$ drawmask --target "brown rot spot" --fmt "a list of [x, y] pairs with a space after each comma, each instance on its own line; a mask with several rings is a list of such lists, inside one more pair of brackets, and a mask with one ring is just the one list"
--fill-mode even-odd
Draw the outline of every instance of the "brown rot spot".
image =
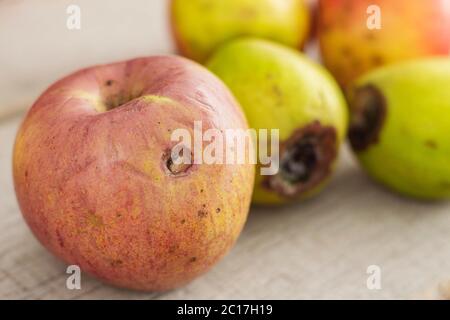
[[221, 212], [221, 208], [216, 208], [216, 213], [220, 213]]
[[113, 80], [107, 80], [105, 83], [106, 86], [111, 86], [113, 84]]
[[350, 99], [351, 119], [349, 131], [349, 136], [352, 147], [356, 151], [362, 151], [368, 148], [369, 146], [378, 143], [380, 132], [383, 126], [386, 116], [387, 110], [385, 97], [382, 94], [377, 88], [371, 85], [369, 85], [357, 89], [354, 93], [353, 99]]
[[189, 261], [189, 262], [194, 263], [192, 262], [196, 262], [197, 258], [198, 257], [191, 257]]
[[198, 212], [198, 216], [199, 218], [203, 218], [207, 216], [208, 214], [208, 212], [204, 210], [199, 210]]
[[181, 224], [185, 224], [186, 220], [184, 219], [182, 219], [181, 222]]
[[437, 149], [438, 145], [437, 144], [434, 140], [429, 140], [425, 141], [425, 146], [430, 149]]
[[191, 153], [186, 149], [182, 149], [177, 152], [172, 152], [169, 150], [166, 151], [163, 156], [162, 159], [167, 172], [171, 175], [176, 176], [183, 176], [187, 174], [189, 170], [192, 166], [192, 155], [185, 157], [183, 153]]
[[334, 127], [321, 125], [319, 121], [315, 121], [306, 126], [296, 130], [289, 139], [281, 143], [280, 148], [280, 168], [278, 173], [273, 176], [268, 176], [263, 182], [263, 186], [268, 189], [274, 191], [282, 197], [291, 198], [300, 196], [314, 188], [321, 182], [328, 177], [331, 172], [333, 163], [337, 156], [337, 133]]

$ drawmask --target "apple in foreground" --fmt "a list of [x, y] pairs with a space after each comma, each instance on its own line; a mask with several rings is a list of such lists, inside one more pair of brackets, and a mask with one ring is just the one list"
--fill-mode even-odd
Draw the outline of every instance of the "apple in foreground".
[[228, 41], [241, 36], [254, 36], [269, 39], [292, 47], [301, 48], [305, 42], [310, 28], [310, 16], [308, 3], [304, 0], [190, 0], [172, 0], [171, 5], [172, 28], [177, 45], [181, 53], [187, 57], [203, 63], [217, 47]]
[[210, 269], [233, 246], [246, 220], [250, 203], [254, 177], [254, 166], [245, 164], [239, 165], [174, 165], [170, 150], [176, 142], [172, 142], [171, 132], [179, 127], [192, 131], [193, 121], [202, 121], [204, 129], [247, 128], [247, 123], [237, 102], [221, 81], [203, 67], [183, 58], [167, 56], [156, 56], [89, 68], [75, 73], [53, 84], [34, 104], [28, 113], [17, 135], [14, 153], [14, 178], [16, 194], [25, 220], [41, 243], [57, 256], [69, 264], [77, 264], [84, 271], [110, 284], [139, 290], [160, 291], [178, 287]]
[[380, 66], [420, 57], [440, 55], [448, 56], [450, 52], [450, 0], [445, 0], [319, 0], [319, 13], [318, 32], [323, 59], [326, 66], [335, 76], [342, 86], [348, 86], [355, 79], [371, 70]]

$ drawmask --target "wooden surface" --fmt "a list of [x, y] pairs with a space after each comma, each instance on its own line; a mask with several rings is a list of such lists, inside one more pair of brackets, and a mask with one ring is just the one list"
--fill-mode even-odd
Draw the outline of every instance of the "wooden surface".
[[[0, 298], [54, 299], [59, 298], [92, 298], [185, 299], [210, 298], [287, 299], [360, 298], [375, 299], [424, 298], [445, 296], [445, 284], [450, 278], [450, 207], [448, 203], [429, 204], [408, 200], [386, 192], [368, 180], [345, 150], [337, 174], [325, 192], [315, 199], [303, 204], [277, 209], [252, 208], [246, 227], [236, 246], [228, 256], [209, 273], [183, 288], [163, 294], [145, 294], [115, 289], [82, 274], [82, 289], [71, 291], [66, 288], [66, 266], [55, 259], [36, 241], [23, 221], [14, 196], [11, 174], [11, 151], [14, 137], [20, 118], [13, 118], [0, 123], [0, 188], [1, 192], [0, 211]], [[382, 273], [382, 289], [373, 291], [366, 287], [367, 276], [366, 271], [369, 265], [379, 265]]]
[[[306, 203], [277, 209], [253, 208], [246, 226], [236, 246], [229, 255], [209, 273], [183, 288], [163, 294], [146, 294], [115, 289], [82, 274], [82, 289], [73, 291], [66, 289], [66, 266], [50, 255], [35, 239], [22, 219], [15, 199], [11, 175], [11, 152], [14, 138], [21, 116], [9, 116], [0, 120], [0, 298], [54, 299], [58, 298], [195, 299], [199, 298], [298, 299], [342, 299], [354, 298], [361, 299], [444, 298], [450, 295], [450, 203], [427, 204], [398, 197], [373, 184], [362, 172], [345, 148], [340, 165], [332, 182], [322, 195]], [[90, 64], [149, 54], [171, 52], [171, 44], [167, 37], [167, 24], [163, 18], [165, 0], [133, 0], [133, 7], [126, 1], [104, 0], [89, 1], [43, 0], [38, 1], [2, 0], [0, 6], [0, 113], [18, 113], [31, 103], [47, 85], [68, 72]], [[79, 3], [86, 16], [81, 33], [70, 33], [64, 28], [65, 8], [68, 3]], [[378, 265], [381, 269], [382, 290], [369, 290], [366, 285], [369, 265]], [[152, 12], [154, 19], [145, 19], [147, 12]], [[12, 34], [16, 34], [15, 41], [11, 41]], [[146, 37], [154, 41], [145, 42]]]

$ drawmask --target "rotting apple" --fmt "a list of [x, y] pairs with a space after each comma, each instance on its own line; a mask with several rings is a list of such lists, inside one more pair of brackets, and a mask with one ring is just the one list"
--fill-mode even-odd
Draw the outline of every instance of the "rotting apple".
[[377, 69], [357, 80], [349, 92], [349, 101], [352, 115], [349, 133], [351, 144], [365, 170], [377, 181], [402, 194], [423, 199], [437, 199], [450, 198], [450, 58], [429, 58], [400, 63]]
[[326, 66], [334, 75], [342, 86], [347, 86], [359, 76], [379, 66], [421, 57], [450, 54], [450, 0], [348, 0], [319, 0], [319, 15], [318, 32], [323, 61]]
[[253, 38], [242, 38], [230, 42], [219, 48], [206, 65], [227, 84], [242, 106], [251, 127], [257, 130], [264, 129], [279, 129], [280, 139], [279, 170], [276, 175], [266, 176], [257, 173], [253, 201], [259, 204], [277, 204], [304, 199], [319, 192], [330, 178], [336, 162], [340, 146], [346, 136], [348, 117], [347, 106], [342, 92], [330, 74], [323, 68], [297, 51], [270, 41]]
[[179, 127], [192, 131], [193, 121], [202, 121], [203, 127], [219, 129], [248, 128], [240, 106], [223, 83], [203, 67], [183, 58], [168, 56], [156, 56], [89, 68], [75, 73], [55, 83], [36, 101], [28, 113], [17, 135], [14, 153], [14, 178], [16, 194], [25, 220], [41, 243], [57, 256], [108, 283], [127, 288], [152, 291], [167, 290], [184, 284], [208, 270], [232, 247], [245, 223], [250, 203], [254, 177], [254, 165], [248, 164], [211, 165], [193, 164], [174, 165], [170, 150], [176, 142], [172, 142], [171, 132]]
[[187, 57], [203, 63], [217, 47], [234, 38], [242, 36], [252, 36], [264, 38], [279, 42], [292, 47], [301, 48], [305, 42], [310, 28], [310, 15], [308, 5], [305, 0], [188, 0], [171, 0], [171, 21], [173, 33], [180, 52]]

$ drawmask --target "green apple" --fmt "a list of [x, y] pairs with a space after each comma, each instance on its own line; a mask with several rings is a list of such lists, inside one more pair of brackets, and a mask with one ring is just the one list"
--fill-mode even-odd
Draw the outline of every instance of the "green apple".
[[203, 63], [218, 46], [231, 39], [241, 36], [252, 36], [270, 39], [292, 47], [301, 48], [308, 34], [310, 25], [310, 14], [305, 0], [183, 0], [172, 0], [171, 10], [172, 28], [178, 48], [184, 56]]
[[306, 198], [320, 191], [329, 179], [335, 165], [341, 143], [345, 139], [348, 119], [348, 111], [344, 97], [337, 84], [326, 70], [302, 54], [294, 50], [270, 41], [252, 38], [244, 38], [227, 43], [216, 52], [207, 64], [208, 68], [221, 78], [229, 87], [243, 108], [252, 129], [279, 129], [280, 140], [279, 169], [277, 175], [261, 175], [261, 170], [257, 170], [253, 202], [263, 204], [278, 204]]
[[450, 58], [429, 58], [427, 59], [401, 63], [379, 69], [358, 80], [349, 94], [349, 99], [352, 113], [350, 129], [350, 137], [351, 143], [362, 165], [373, 178], [392, 189], [403, 194], [419, 198], [430, 199], [450, 198]]

